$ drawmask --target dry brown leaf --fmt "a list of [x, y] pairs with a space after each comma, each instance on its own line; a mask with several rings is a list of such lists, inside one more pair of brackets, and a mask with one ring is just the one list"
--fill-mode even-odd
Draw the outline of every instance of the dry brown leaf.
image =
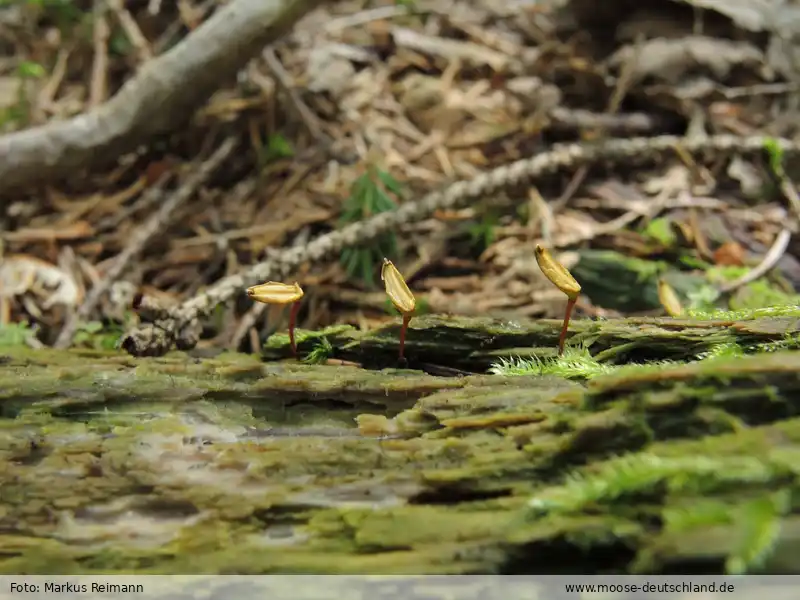
[[45, 311], [58, 304], [73, 308], [80, 304], [83, 298], [78, 284], [72, 276], [57, 266], [34, 257], [26, 255], [13, 255], [5, 258], [0, 266], [0, 296], [8, 298], [27, 295], [34, 295], [39, 302], [39, 306]]
[[745, 252], [743, 247], [739, 244], [735, 242], [727, 242], [715, 250], [713, 254], [713, 259], [715, 264], [721, 266], [744, 266], [745, 262]]
[[349, 86], [356, 71], [351, 61], [332, 52], [331, 44], [322, 44], [313, 48], [309, 55], [306, 70], [307, 84], [308, 90], [315, 93], [328, 92], [335, 98], [340, 97]]

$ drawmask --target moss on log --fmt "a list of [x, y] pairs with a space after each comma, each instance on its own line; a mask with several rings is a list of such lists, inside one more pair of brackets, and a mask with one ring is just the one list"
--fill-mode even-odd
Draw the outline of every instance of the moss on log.
[[[0, 366], [0, 573], [649, 573], [800, 572], [800, 524], [796, 501], [800, 478], [800, 352], [780, 352], [621, 372], [581, 384], [546, 375], [433, 377], [417, 371], [261, 361], [232, 353], [201, 359], [177, 353], [162, 358], [136, 359], [117, 353], [3, 350]], [[747, 344], [778, 340], [797, 326], [787, 321], [698, 323], [654, 321], [578, 323], [573, 331], [594, 339], [593, 351], [635, 342], [658, 357], [685, 355], [710, 347], [710, 339]], [[419, 360], [472, 368], [516, 347], [553, 345], [557, 323], [524, 324], [431, 318], [418, 319], [408, 341]], [[342, 330], [328, 337], [340, 356], [396, 356], [391, 329], [361, 336]]]
[[[709, 351], [716, 346], [733, 343], [746, 347], [764, 343], [777, 342], [800, 333], [800, 308], [797, 315], [739, 320], [709, 320], [658, 318], [637, 318], [602, 320], [576, 320], [570, 323], [569, 345], [588, 347], [592, 354], [606, 353], [622, 364], [632, 357], [638, 361], [655, 360], [688, 360]], [[561, 325], [559, 320], [503, 320], [476, 317], [472, 318], [431, 315], [412, 319], [406, 339], [406, 354], [410, 366], [429, 364], [482, 372], [500, 358], [516, 356], [550, 358], [555, 356]], [[323, 336], [331, 345], [333, 356], [346, 360], [358, 361], [366, 366], [393, 366], [397, 364], [400, 322], [366, 332], [359, 332], [355, 328], [338, 326], [322, 332], [298, 331], [298, 346], [301, 353], [311, 352]], [[271, 338], [264, 352], [267, 359], [280, 359], [291, 355], [287, 336], [278, 335]]]

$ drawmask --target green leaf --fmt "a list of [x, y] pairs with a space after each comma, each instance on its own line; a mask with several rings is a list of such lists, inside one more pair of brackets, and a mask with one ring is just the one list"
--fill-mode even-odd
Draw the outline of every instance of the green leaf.
[[649, 221], [642, 231], [643, 235], [650, 238], [664, 246], [670, 247], [675, 244], [677, 237], [672, 227], [670, 220], [662, 217]]
[[376, 169], [376, 174], [379, 179], [388, 190], [394, 194], [398, 196], [402, 196], [402, 188], [399, 182], [391, 176], [391, 174], [380, 169]]
[[383, 190], [377, 189], [375, 191], [375, 212], [387, 212], [395, 209], [397, 205], [395, 203]]
[[765, 149], [768, 154], [771, 168], [774, 174], [779, 177], [783, 177], [783, 151], [775, 139], [769, 137], [764, 144]]
[[358, 273], [362, 250], [358, 248], [354, 248], [345, 256], [343, 253], [342, 259], [344, 262], [346, 272], [349, 278], [355, 277]]
[[267, 141], [267, 148], [266, 153], [269, 160], [274, 160], [282, 158], [289, 158], [294, 156], [294, 151], [288, 140], [279, 134], [270, 134]]
[[362, 257], [361, 264], [361, 272], [362, 280], [371, 288], [374, 284], [374, 278], [373, 271], [375, 266], [370, 253], [365, 252], [360, 256]]
[[691, 269], [706, 270], [713, 267], [711, 264], [701, 259], [688, 254], [683, 254], [678, 259], [679, 263]]
[[44, 67], [38, 63], [30, 61], [22, 61], [17, 68], [17, 73], [20, 78], [42, 78], [46, 73]]

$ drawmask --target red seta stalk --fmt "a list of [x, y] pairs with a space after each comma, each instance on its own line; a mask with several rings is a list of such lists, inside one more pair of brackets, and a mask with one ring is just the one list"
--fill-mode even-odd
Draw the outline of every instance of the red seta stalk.
[[399, 359], [402, 361], [404, 358], [404, 348], [406, 333], [409, 323], [413, 315], [407, 314], [403, 314], [403, 320], [401, 330], [399, 336]]
[[577, 298], [573, 299], [568, 299], [564, 320], [559, 340], [558, 356], [562, 356], [564, 351], [565, 342], [572, 310], [575, 304], [576, 304]]

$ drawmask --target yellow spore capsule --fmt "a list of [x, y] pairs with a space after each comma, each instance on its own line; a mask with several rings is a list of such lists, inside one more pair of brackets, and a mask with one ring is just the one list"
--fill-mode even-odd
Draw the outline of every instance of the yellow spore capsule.
[[262, 284], [257, 285], [247, 288], [247, 293], [250, 298], [260, 303], [283, 305], [295, 302], [303, 297], [304, 293], [298, 283], [290, 284], [270, 281]]
[[542, 272], [547, 278], [551, 282], [570, 299], [573, 300], [577, 298], [581, 291], [581, 286], [567, 269], [553, 257], [547, 249], [537, 244], [535, 250], [535, 254], [537, 262]]
[[393, 264], [389, 259], [384, 258], [381, 270], [381, 278], [385, 285], [385, 289], [387, 294], [395, 308], [404, 315], [399, 340], [400, 346], [399, 355], [400, 361], [404, 360], [404, 348], [406, 332], [416, 306], [416, 300], [398, 269]]
[[408, 287], [402, 275], [389, 259], [384, 258], [381, 273], [381, 278], [385, 285], [386, 292], [392, 303], [398, 311], [405, 315], [411, 313], [415, 310], [416, 302], [415, 297]]
[[293, 355], [297, 356], [297, 347], [295, 337], [295, 329], [297, 317], [300, 307], [299, 301], [305, 294], [297, 282], [290, 284], [272, 281], [247, 288], [248, 297], [260, 303], [276, 305], [283, 305], [292, 304], [289, 317], [289, 333], [290, 343]]
[[663, 279], [659, 279], [657, 287], [659, 301], [669, 316], [674, 317], [679, 317], [683, 315], [684, 311], [683, 307], [674, 289]]

